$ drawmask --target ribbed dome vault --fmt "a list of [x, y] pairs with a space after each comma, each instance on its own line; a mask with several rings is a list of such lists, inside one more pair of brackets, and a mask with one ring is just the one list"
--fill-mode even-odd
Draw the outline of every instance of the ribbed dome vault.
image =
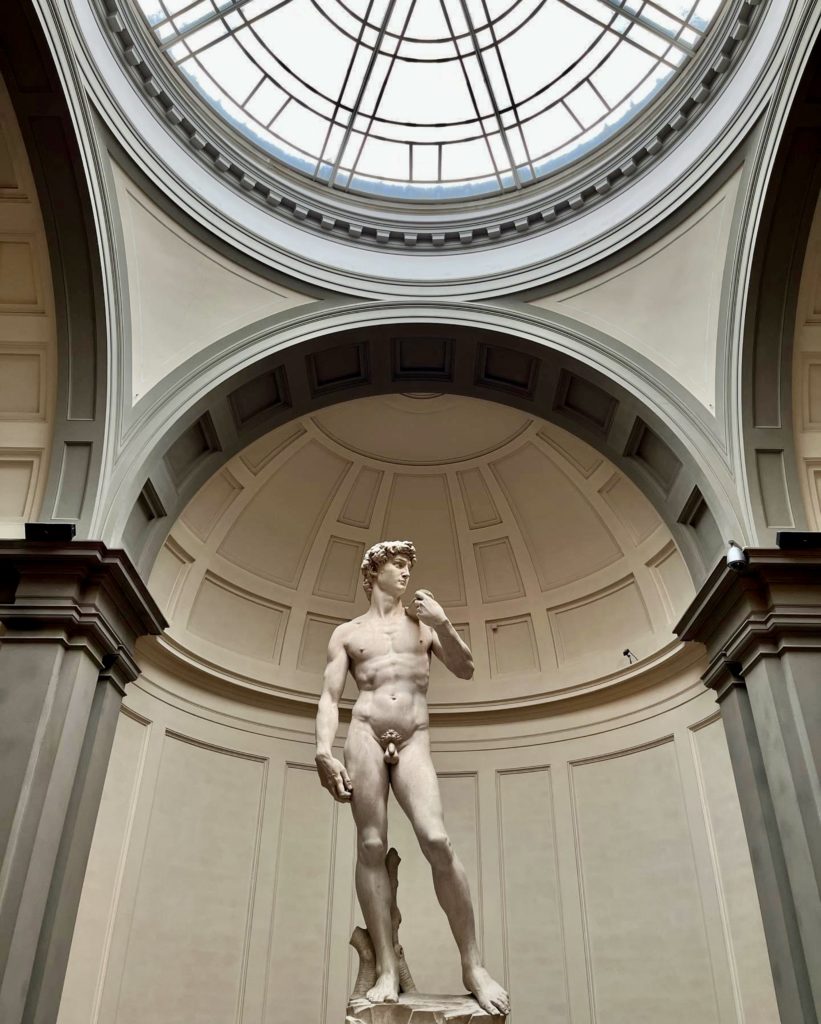
[[[367, 608], [358, 577], [363, 550], [380, 538], [411, 538], [419, 554], [411, 586], [431, 588], [474, 653], [477, 674], [470, 685], [452, 678], [435, 664], [429, 702], [434, 709], [484, 708], [542, 701], [565, 692], [604, 685], [634, 671], [623, 652], [628, 647], [643, 666], [672, 646], [671, 625], [692, 594], [689, 576], [667, 528], [638, 489], [597, 452], [559, 428], [507, 407], [453, 395], [391, 395], [345, 402], [277, 429], [239, 453], [198, 492], [172, 529], [150, 579], [172, 622], [166, 643], [199, 669], [297, 701], [313, 701], [319, 693], [328, 637], [335, 626]], [[344, 697], [356, 696], [351, 679]]]

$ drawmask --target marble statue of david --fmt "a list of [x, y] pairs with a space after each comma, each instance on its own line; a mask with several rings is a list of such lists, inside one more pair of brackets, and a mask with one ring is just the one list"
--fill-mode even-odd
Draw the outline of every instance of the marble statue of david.
[[[363, 585], [371, 604], [363, 615], [338, 627], [331, 636], [316, 724], [317, 742], [316, 761], [321, 781], [336, 800], [351, 803], [357, 832], [356, 890], [376, 958], [377, 982], [366, 994], [371, 1003], [398, 1001], [399, 977], [390, 917], [391, 891], [385, 860], [387, 849], [387, 802], [389, 786], [411, 822], [422, 849], [431, 866], [436, 896], [446, 915], [461, 957], [464, 984], [488, 1015], [509, 1013], [508, 995], [482, 966], [476, 940], [474, 916], [466, 873], [446, 833], [437, 777], [431, 760], [427, 701], [431, 653], [459, 678], [472, 678], [473, 656], [429, 591], [417, 591], [409, 608], [402, 604], [417, 553], [409, 541], [380, 542], [367, 550], [362, 563]], [[349, 670], [359, 689], [344, 749], [344, 764], [331, 754], [338, 725], [338, 705]]]

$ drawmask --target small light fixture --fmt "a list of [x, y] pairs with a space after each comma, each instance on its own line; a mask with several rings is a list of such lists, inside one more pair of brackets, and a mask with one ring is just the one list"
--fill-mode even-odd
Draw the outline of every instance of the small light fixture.
[[730, 539], [726, 557], [726, 562], [729, 568], [739, 573], [745, 571], [748, 565], [748, 557], [742, 548], [734, 540]]

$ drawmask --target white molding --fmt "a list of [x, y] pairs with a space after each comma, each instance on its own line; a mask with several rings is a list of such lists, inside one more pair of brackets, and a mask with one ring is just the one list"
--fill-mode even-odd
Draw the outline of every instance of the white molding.
[[[103, 119], [152, 180], [186, 212], [209, 230], [271, 268], [323, 287], [331, 286], [363, 296], [438, 295], [486, 296], [543, 285], [612, 254], [651, 228], [694, 194], [736, 148], [761, 112], [779, 79], [793, 72], [783, 52], [784, 39], [791, 40], [810, 3], [788, 4], [782, 0], [771, 0], [754, 19], [754, 30], [744, 33], [744, 60], [735, 61], [719, 76], [726, 80], [712, 102], [699, 104], [699, 117], [687, 117], [685, 135], [676, 145], [665, 145], [648, 167], [630, 177], [628, 183], [582, 206], [572, 217], [561, 216], [540, 230], [504, 232], [497, 241], [487, 241], [488, 206], [470, 206], [475, 224], [462, 230], [481, 233], [485, 240], [476, 245], [431, 248], [421, 252], [398, 241], [396, 247], [339, 238], [304, 219], [284, 218], [263, 201], [252, 203], [232, 172], [215, 175], [181, 139], [170, 123], [160, 121], [113, 48], [109, 31], [101, 26], [90, 0], [78, 0], [60, 14], [71, 27], [82, 75]], [[522, 201], [544, 211], [544, 196], [539, 186], [522, 190]], [[391, 212], [419, 235], [419, 209]], [[522, 218], [507, 208], [490, 219], [507, 224]], [[380, 224], [376, 202], [367, 208], [372, 224]], [[55, 8], [59, 0], [38, 0]], [[747, 4], [746, 19], [755, 8]]]

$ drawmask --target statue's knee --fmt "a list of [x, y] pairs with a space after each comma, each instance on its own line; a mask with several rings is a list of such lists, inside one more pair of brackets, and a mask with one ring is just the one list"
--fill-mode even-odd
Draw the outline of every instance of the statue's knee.
[[435, 867], [446, 867], [453, 861], [453, 847], [447, 834], [443, 832], [437, 832], [420, 836], [420, 844], [427, 860]]
[[376, 832], [366, 832], [359, 838], [358, 847], [358, 854], [360, 862], [369, 866], [374, 866], [384, 863], [387, 852], [387, 844], [385, 838]]

